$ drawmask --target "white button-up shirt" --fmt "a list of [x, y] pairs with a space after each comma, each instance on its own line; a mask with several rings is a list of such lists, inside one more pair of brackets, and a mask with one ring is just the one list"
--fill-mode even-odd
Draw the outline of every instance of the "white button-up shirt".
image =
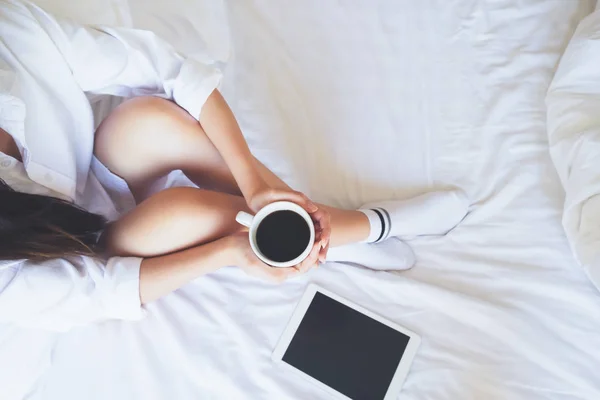
[[[31, 3], [14, 0], [0, 0], [0, 127], [13, 136], [22, 156], [23, 164], [0, 153], [0, 177], [16, 190], [67, 198], [90, 211], [102, 214], [112, 220], [132, 206], [131, 196], [123, 182], [115, 179], [93, 156], [93, 137], [96, 124], [91, 105], [99, 95], [107, 94], [126, 97], [142, 95], [156, 95], [172, 99], [197, 119], [205, 101], [218, 84], [221, 75], [216, 69], [178, 54], [174, 49], [151, 32], [130, 29], [101, 27], [84, 27], [69, 21], [58, 20]], [[143, 315], [139, 295], [139, 272], [141, 259], [113, 257], [105, 265], [86, 256], [38, 263], [22, 260], [0, 263], [0, 322], [62, 330], [78, 325], [105, 319], [138, 319]]]

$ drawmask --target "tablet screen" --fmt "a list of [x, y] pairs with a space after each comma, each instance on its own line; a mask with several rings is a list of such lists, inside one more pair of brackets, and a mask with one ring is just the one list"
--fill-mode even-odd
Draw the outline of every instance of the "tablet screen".
[[282, 360], [324, 384], [353, 399], [383, 399], [386, 393], [410, 339], [409, 337], [317, 291], [285, 353]]

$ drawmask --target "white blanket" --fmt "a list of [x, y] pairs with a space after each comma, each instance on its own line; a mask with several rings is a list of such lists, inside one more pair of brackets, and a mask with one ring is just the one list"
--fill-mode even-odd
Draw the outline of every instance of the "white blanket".
[[[177, 46], [193, 46], [192, 36], [199, 32], [197, 51], [231, 46], [216, 58], [229, 61], [224, 89], [257, 156], [287, 180], [321, 201], [351, 207], [371, 200], [406, 196], [435, 188], [458, 185], [469, 193], [474, 205], [464, 222], [447, 236], [412, 240], [419, 261], [413, 270], [397, 275], [337, 264], [327, 265], [297, 280], [277, 286], [251, 279], [232, 267], [198, 280], [148, 307], [149, 318], [137, 324], [109, 322], [58, 335], [11, 329], [0, 330], [0, 386], [10, 399], [299, 399], [323, 399], [325, 394], [270, 362], [270, 355], [308, 281], [313, 281], [420, 334], [424, 340], [401, 394], [404, 400], [596, 400], [600, 398], [600, 296], [574, 260], [560, 222], [564, 195], [547, 150], [544, 97], [563, 50], [581, 18], [591, 11], [591, 2], [554, 0], [338, 1], [307, 0], [295, 2], [252, 0], [227, 2], [227, 22], [215, 23], [221, 13], [197, 14], [221, 2], [196, 0], [131, 0], [131, 8], [117, 8], [125, 23], [157, 28], [163, 35], [185, 41]], [[218, 34], [218, 27], [228, 23], [230, 34]]]
[[566, 192], [566, 199], [564, 207], [563, 224], [574, 253], [595, 285], [600, 289], [600, 10], [597, 10], [582, 21], [564, 54], [547, 96], [548, 116], [548, 132], [552, 157]]

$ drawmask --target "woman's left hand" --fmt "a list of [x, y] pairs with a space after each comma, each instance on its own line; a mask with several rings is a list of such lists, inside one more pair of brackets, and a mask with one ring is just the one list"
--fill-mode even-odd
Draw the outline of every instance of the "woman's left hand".
[[299, 192], [287, 189], [279, 189], [266, 187], [255, 192], [247, 201], [248, 206], [253, 212], [257, 212], [262, 208], [271, 203], [278, 201], [289, 201], [299, 205], [308, 212], [312, 219], [315, 227], [315, 247], [320, 246], [319, 255], [319, 260], [321, 263], [325, 262], [329, 246], [331, 231], [330, 220], [330, 216], [328, 212], [322, 208], [320, 208], [305, 195]]

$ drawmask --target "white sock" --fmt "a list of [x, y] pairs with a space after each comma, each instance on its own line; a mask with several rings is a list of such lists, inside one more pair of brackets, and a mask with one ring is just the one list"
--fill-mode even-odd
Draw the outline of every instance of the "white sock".
[[391, 239], [381, 243], [357, 243], [336, 247], [330, 248], [327, 257], [327, 262], [336, 262], [358, 264], [370, 269], [386, 271], [395, 271], [411, 269], [415, 262], [415, 256], [411, 248], [407, 244], [396, 238]]
[[371, 226], [370, 234], [365, 242], [381, 242], [391, 236], [402, 237], [406, 238], [423, 235], [443, 235], [453, 228], [464, 218], [468, 211], [469, 202], [464, 192], [458, 190], [427, 193], [407, 200], [388, 201], [373, 203], [363, 206], [359, 211], [363, 212], [369, 219]]
[[370, 226], [370, 232], [368, 238], [363, 242], [370, 243], [374, 243], [379, 241], [385, 234], [384, 228], [386, 220], [383, 219], [384, 217], [383, 213], [379, 210], [376, 211], [371, 209], [359, 209], [359, 211], [365, 214], [369, 220]]

